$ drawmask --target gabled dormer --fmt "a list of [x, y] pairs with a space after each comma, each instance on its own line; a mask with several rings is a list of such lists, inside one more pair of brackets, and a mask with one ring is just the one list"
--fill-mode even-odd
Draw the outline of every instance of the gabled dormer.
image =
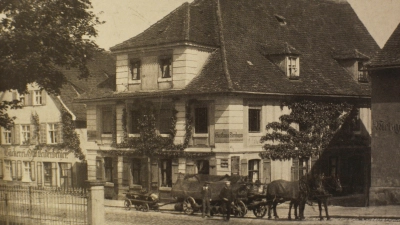
[[369, 60], [369, 57], [355, 49], [352, 50], [338, 51], [333, 52], [333, 58], [344, 68], [348, 71], [353, 78], [355, 80], [359, 82], [360, 83], [368, 83], [369, 81], [368, 74], [366, 68], [366, 64]]
[[272, 42], [274, 43], [260, 44], [260, 50], [261, 54], [265, 56], [269, 60], [282, 70], [283, 73], [291, 80], [298, 80], [300, 77], [300, 52], [292, 46], [286, 42]]

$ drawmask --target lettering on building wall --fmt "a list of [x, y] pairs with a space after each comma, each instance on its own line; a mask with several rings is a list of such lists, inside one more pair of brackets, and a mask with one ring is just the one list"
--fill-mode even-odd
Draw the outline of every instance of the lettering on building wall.
[[400, 124], [396, 123], [387, 122], [382, 120], [378, 120], [380, 121], [374, 121], [373, 124], [373, 129], [377, 131], [383, 131], [392, 132], [396, 134], [399, 134], [400, 132]]
[[54, 158], [68, 158], [68, 156], [69, 152], [64, 152], [58, 151], [50, 152], [38, 150], [30, 150], [32, 149], [27, 150], [15, 151], [17, 150], [6, 149], [5, 154], [3, 155], [10, 157], [35, 157]]
[[238, 143], [243, 142], [243, 131], [239, 129], [235, 130], [222, 129], [219, 129], [215, 130], [215, 142], [218, 143]]

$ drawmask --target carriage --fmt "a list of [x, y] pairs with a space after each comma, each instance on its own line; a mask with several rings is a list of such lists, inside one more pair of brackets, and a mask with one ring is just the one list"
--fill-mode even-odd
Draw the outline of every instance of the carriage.
[[219, 198], [219, 194], [225, 184], [225, 181], [230, 181], [233, 193], [236, 197], [231, 208], [231, 214], [237, 217], [243, 217], [247, 214], [248, 209], [252, 210], [257, 217], [261, 217], [265, 215], [266, 211], [266, 202], [262, 198], [263, 194], [259, 193], [256, 194], [250, 191], [251, 183], [246, 182], [246, 177], [235, 175], [230, 176], [228, 175], [223, 176], [213, 175], [204, 175], [200, 174], [190, 175], [185, 175], [181, 174], [172, 188], [171, 194], [178, 202], [175, 206], [175, 210], [182, 211], [186, 214], [192, 214], [202, 210], [202, 200], [201, 193], [202, 187], [205, 182], [209, 182], [212, 197], [210, 213], [213, 215], [222, 214], [222, 203]]
[[159, 209], [159, 200], [158, 196], [154, 193], [149, 193], [144, 189], [140, 189], [142, 188], [136, 189], [134, 188], [129, 190], [129, 191], [125, 193], [126, 198], [125, 196], [124, 207], [128, 210], [132, 209], [130, 208], [134, 206], [136, 210], [146, 212], [150, 210], [158, 211]]

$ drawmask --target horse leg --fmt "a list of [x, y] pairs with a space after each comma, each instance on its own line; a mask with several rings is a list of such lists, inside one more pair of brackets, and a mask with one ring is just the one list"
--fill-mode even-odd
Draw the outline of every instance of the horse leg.
[[327, 220], [330, 220], [330, 215], [329, 217], [327, 202], [327, 198], [323, 200], [325, 201], [323, 202], [325, 210]]
[[[293, 205], [293, 201], [290, 201], [289, 206], [288, 220], [291, 220], [291, 210]], [[296, 209], [294, 209], [295, 213], [296, 216]], [[294, 208], [296, 207], [295, 205]]]
[[[294, 204], [294, 211], [295, 219], [298, 220], [299, 219], [297, 211], [298, 211], [298, 207], [299, 209], [300, 210], [299, 203], [297, 200]], [[300, 215], [300, 211], [299, 212]]]
[[277, 214], [276, 209], [278, 202], [276, 201], [274, 201], [273, 204], [274, 215], [275, 219], [279, 219], [279, 216]]
[[323, 220], [322, 213], [322, 211], [321, 200], [318, 200], [319, 214], [320, 220]]
[[268, 219], [271, 219], [271, 213], [272, 207], [272, 203], [268, 203]]

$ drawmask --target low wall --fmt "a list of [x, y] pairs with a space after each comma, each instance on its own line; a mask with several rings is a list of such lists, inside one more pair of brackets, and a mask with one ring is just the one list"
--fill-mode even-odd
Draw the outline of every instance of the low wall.
[[371, 187], [369, 193], [369, 204], [370, 206], [389, 205], [400, 205], [400, 187]]

